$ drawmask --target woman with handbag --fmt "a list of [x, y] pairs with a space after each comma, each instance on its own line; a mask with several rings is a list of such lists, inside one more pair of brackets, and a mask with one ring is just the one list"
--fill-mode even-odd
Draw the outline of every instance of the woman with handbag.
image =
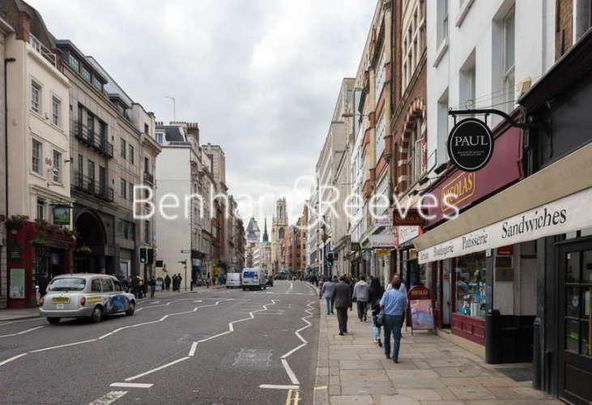
[[373, 339], [374, 343], [377, 343], [379, 347], [382, 347], [382, 343], [380, 337], [381, 333], [382, 319], [379, 315], [381, 311], [380, 305], [380, 301], [384, 292], [384, 290], [380, 284], [378, 278], [373, 277], [371, 281], [370, 286], [368, 293], [368, 302], [371, 307], [372, 315]]

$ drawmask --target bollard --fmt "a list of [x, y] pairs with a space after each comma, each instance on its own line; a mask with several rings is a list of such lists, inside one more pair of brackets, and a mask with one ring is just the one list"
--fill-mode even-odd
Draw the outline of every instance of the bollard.
[[489, 364], [499, 364], [503, 362], [503, 342], [501, 318], [499, 310], [489, 309], [486, 316], [485, 323], [485, 361]]

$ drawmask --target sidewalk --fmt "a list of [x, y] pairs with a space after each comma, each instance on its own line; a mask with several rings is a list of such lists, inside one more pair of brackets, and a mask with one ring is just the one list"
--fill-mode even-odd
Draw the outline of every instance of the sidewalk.
[[[437, 404], [558, 404], [562, 403], [531, 387], [531, 381], [517, 382], [498, 371], [500, 366], [487, 365], [476, 355], [442, 338], [427, 332], [403, 332], [398, 365], [386, 359], [383, 350], [372, 342], [371, 322], [362, 323], [358, 320], [355, 309], [349, 313], [348, 334], [339, 337], [336, 315], [327, 316], [321, 309], [319, 351], [314, 398], [315, 405], [336, 405]], [[516, 365], [502, 365], [507, 369]]]

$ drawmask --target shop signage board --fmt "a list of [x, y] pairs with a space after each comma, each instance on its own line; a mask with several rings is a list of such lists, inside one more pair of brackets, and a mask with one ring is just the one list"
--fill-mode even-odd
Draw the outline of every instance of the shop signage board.
[[71, 208], [68, 206], [54, 206], [53, 209], [53, 223], [56, 225], [69, 225], [70, 223], [70, 212]]
[[449, 136], [447, 144], [449, 156], [454, 164], [461, 170], [468, 172], [475, 172], [486, 166], [489, 162], [493, 154], [494, 146], [493, 134], [486, 123], [476, 118], [465, 118], [457, 123], [452, 129]]
[[521, 158], [522, 149], [521, 136], [521, 130], [517, 128], [510, 128], [497, 138], [495, 148], [490, 163], [477, 172], [468, 172], [457, 170], [453, 171], [447, 178], [442, 181], [429, 192], [436, 197], [438, 204], [433, 207], [426, 207], [428, 215], [426, 225], [430, 227], [442, 221], [445, 215], [454, 215], [454, 206], [461, 210], [483, 199], [501, 189], [522, 179]]
[[410, 241], [419, 236], [422, 232], [421, 227], [417, 226], [398, 226], [396, 234], [396, 245], [397, 249], [400, 245], [402, 245]]
[[430, 292], [430, 290], [422, 285], [419, 285], [412, 288], [408, 291], [409, 308], [411, 319], [411, 326], [412, 330], [433, 330], [434, 328], [432, 302]]
[[393, 226], [419, 226], [424, 225], [425, 221], [424, 217], [420, 214], [418, 210], [413, 208], [409, 208], [405, 213], [405, 208], [400, 210], [396, 208], [393, 211]]
[[390, 250], [388, 249], [376, 249], [374, 253], [376, 257], [377, 256], [389, 256], [390, 254]]
[[453, 239], [420, 251], [418, 262], [422, 264], [454, 257], [462, 256], [472, 253], [533, 240], [549, 236], [571, 232], [581, 229], [592, 227], [592, 217], [589, 210], [589, 204], [592, 199], [592, 187], [546, 204]]
[[370, 238], [371, 248], [395, 248], [395, 241], [394, 234], [390, 233], [386, 233], [388, 234], [383, 234], [371, 235]]

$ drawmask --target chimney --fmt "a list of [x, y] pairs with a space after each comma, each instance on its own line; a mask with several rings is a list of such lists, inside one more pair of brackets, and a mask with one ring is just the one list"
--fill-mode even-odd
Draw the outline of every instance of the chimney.
[[18, 39], [21, 39], [26, 42], [29, 42], [30, 38], [31, 26], [31, 18], [29, 14], [24, 11], [19, 11], [18, 15], [17, 36]]

